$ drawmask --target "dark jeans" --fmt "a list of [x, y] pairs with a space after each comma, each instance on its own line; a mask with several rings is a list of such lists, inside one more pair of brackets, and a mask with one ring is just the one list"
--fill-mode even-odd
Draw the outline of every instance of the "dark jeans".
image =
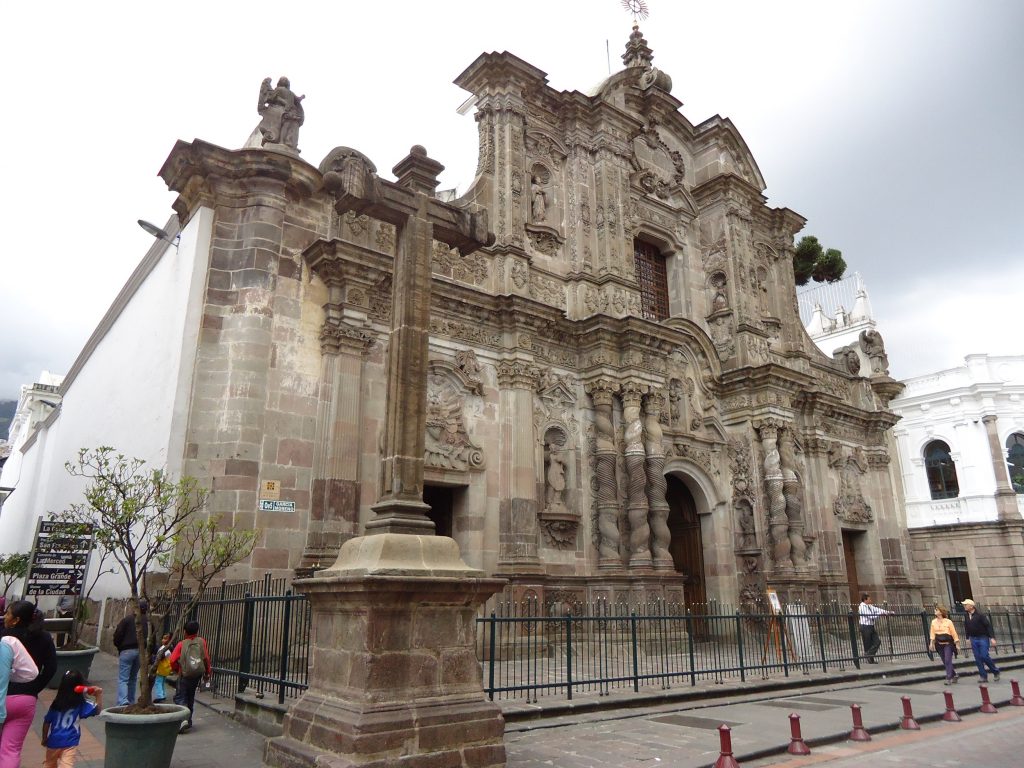
[[189, 710], [189, 717], [187, 722], [191, 727], [196, 692], [202, 681], [202, 677], [196, 678], [186, 678], [179, 675], [174, 700], [175, 704], [187, 706]]
[[880, 638], [874, 625], [867, 625], [861, 624], [860, 629], [864, 651], [864, 655], [870, 663], [874, 663], [876, 654], [881, 644]]
[[953, 664], [954, 652], [954, 645], [951, 643], [943, 645], [936, 645], [936, 649], [945, 666], [946, 680], [952, 680], [957, 677]]

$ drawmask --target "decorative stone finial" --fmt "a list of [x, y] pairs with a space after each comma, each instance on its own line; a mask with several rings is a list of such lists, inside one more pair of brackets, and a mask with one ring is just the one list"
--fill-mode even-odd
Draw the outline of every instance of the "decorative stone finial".
[[290, 82], [287, 77], [280, 77], [276, 87], [271, 87], [271, 78], [264, 79], [261, 85], [257, 110], [262, 118], [257, 130], [262, 138], [262, 145], [288, 149], [298, 154], [298, 139], [299, 127], [304, 123], [304, 111], [301, 103], [305, 96], [297, 96], [290, 90]]
[[638, 24], [634, 23], [631, 34], [626, 46], [626, 51], [622, 56], [622, 60], [627, 68], [636, 67], [642, 67], [646, 70], [652, 67], [653, 53], [639, 29]]

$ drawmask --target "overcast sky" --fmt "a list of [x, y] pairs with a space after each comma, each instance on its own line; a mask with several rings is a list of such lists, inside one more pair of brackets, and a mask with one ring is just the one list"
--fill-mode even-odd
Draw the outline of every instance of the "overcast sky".
[[[199, 138], [230, 148], [240, 148], [258, 121], [256, 103], [261, 79], [286, 75], [305, 100], [306, 122], [299, 137], [302, 157], [315, 165], [337, 144], [360, 148], [385, 173], [418, 142], [447, 167], [441, 186], [466, 190], [477, 162], [474, 118], [455, 113], [467, 95], [451, 82], [480, 52], [508, 50], [546, 72], [553, 88], [586, 91], [608, 75], [607, 43], [614, 72], [633, 23], [618, 0], [486, 2], [187, 2], [172, 3], [10, 3], [4, 7], [0, 57], [8, 94], [0, 138], [5, 154], [0, 192], [0, 398], [13, 397], [43, 369], [64, 373], [151, 242], [135, 219], [165, 223], [173, 198], [156, 174], [176, 140]], [[640, 24], [659, 68], [670, 74], [685, 117], [696, 124], [717, 113], [732, 119], [754, 154], [767, 184], [769, 205], [790, 207], [809, 219], [805, 232], [838, 249], [866, 282], [897, 378], [957, 365], [968, 352], [1024, 354], [1019, 321], [1024, 279], [1021, 227], [1024, 168], [1024, 3], [1017, 0], [695, 1], [649, 0], [651, 16]]]

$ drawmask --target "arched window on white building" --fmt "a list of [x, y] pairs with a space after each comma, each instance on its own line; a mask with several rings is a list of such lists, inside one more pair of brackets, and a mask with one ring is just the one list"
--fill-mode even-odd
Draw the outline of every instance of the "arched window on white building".
[[932, 500], [955, 498], [959, 495], [959, 489], [955, 465], [950, 453], [949, 445], [940, 440], [934, 440], [926, 445], [924, 449], [925, 468]]
[[1024, 433], [1015, 433], [1010, 435], [1006, 442], [1008, 471], [1013, 489], [1019, 494], [1024, 494]]

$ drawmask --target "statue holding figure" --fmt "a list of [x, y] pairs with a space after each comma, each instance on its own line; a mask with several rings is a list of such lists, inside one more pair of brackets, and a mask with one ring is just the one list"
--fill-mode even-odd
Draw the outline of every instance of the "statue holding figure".
[[290, 90], [290, 82], [287, 77], [280, 77], [276, 87], [271, 87], [271, 78], [264, 79], [261, 85], [257, 111], [262, 117], [258, 130], [262, 137], [262, 145], [281, 144], [297, 152], [299, 127], [304, 123], [304, 111], [301, 103], [305, 96], [297, 96]]

